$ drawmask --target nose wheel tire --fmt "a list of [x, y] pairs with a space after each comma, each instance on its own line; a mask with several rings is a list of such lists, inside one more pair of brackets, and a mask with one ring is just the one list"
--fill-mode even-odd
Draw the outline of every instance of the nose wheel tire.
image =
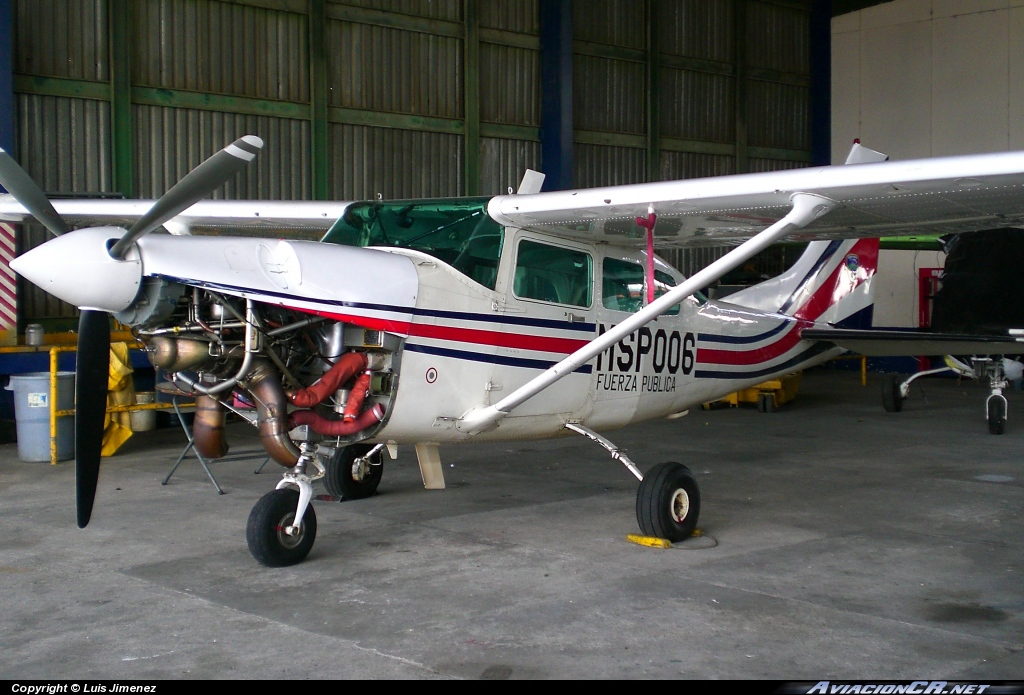
[[383, 469], [383, 457], [380, 451], [360, 462], [373, 447], [366, 444], [354, 444], [338, 450], [327, 463], [324, 479], [324, 484], [328, 493], [343, 500], [365, 499], [374, 495], [381, 480]]
[[287, 532], [294, 520], [300, 494], [295, 489], [287, 488], [274, 490], [263, 496], [254, 506], [249, 516], [246, 531], [247, 544], [252, 555], [260, 563], [269, 567], [282, 567], [296, 564], [304, 560], [313, 546], [317, 529], [316, 517], [312, 506], [308, 506], [298, 531], [294, 533]]
[[684, 465], [674, 462], [666, 462], [657, 465], [644, 475], [638, 490], [636, 508], [639, 527], [645, 535], [666, 539], [673, 542], [680, 542], [690, 537], [696, 527], [700, 509], [700, 489], [690, 470]]

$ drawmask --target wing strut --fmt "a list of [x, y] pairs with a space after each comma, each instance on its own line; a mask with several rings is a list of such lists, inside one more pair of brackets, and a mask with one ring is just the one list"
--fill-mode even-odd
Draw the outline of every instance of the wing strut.
[[786, 216], [762, 231], [631, 316], [513, 392], [496, 404], [467, 411], [456, 423], [459, 430], [471, 434], [476, 434], [492, 426], [524, 402], [577, 369], [626, 336], [654, 319], [695, 292], [717, 280], [793, 230], [801, 228], [835, 208], [839, 203], [815, 194], [796, 193], [791, 196], [792, 208]]

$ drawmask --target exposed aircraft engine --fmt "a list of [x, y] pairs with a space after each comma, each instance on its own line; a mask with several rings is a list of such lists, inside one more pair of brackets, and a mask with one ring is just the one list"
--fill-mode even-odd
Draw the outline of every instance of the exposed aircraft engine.
[[[315, 442], [334, 449], [371, 436], [386, 419], [397, 386], [398, 338], [325, 318], [196, 288], [182, 296], [160, 328], [137, 327], [135, 332], [147, 346], [152, 364], [169, 374], [169, 379], [185, 392], [196, 394], [197, 411], [193, 428], [196, 448], [204, 457], [219, 458], [229, 451], [223, 433], [227, 411], [254, 412], [262, 443], [274, 460], [286, 467], [294, 467], [301, 457], [299, 442]], [[173, 288], [160, 294], [173, 297]]]

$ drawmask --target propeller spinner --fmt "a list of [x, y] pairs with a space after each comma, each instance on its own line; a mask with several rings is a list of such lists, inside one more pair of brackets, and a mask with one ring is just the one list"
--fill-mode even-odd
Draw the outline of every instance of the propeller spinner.
[[11, 261], [11, 267], [39, 287], [81, 309], [76, 374], [76, 485], [78, 526], [83, 529], [90, 520], [98, 479], [106, 403], [110, 341], [108, 312], [122, 311], [134, 302], [141, 282], [142, 266], [135, 242], [205, 197], [237, 173], [257, 155], [264, 143], [259, 137], [248, 135], [237, 140], [196, 167], [167, 192], [128, 230], [112, 227], [88, 228], [69, 233], [70, 228], [55, 210], [43, 191], [7, 153], [0, 148], [0, 182], [28, 211], [57, 237]]

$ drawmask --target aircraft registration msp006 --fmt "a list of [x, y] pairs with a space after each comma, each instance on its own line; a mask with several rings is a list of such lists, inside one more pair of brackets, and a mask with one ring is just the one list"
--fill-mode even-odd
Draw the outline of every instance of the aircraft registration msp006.
[[[668, 415], [839, 355], [847, 334], [869, 343], [859, 329], [869, 325], [879, 235], [965, 232], [1024, 224], [1024, 152], [890, 163], [881, 155], [855, 144], [847, 165], [582, 190], [438, 200], [323, 202], [198, 202], [256, 156], [263, 141], [246, 135], [199, 166], [157, 201], [58, 201], [55, 207], [6, 152], [0, 155], [0, 182], [13, 195], [0, 198], [0, 220], [38, 219], [57, 236], [11, 263], [17, 272], [52, 294], [81, 308], [77, 375], [77, 485], [79, 526], [89, 523], [98, 479], [111, 315], [130, 326], [178, 388], [196, 396], [195, 445], [205, 457], [223, 454], [222, 423], [235, 394], [255, 402], [262, 444], [284, 470], [280, 483], [254, 506], [245, 531], [250, 552], [266, 566], [300, 563], [314, 543], [313, 483], [322, 479], [329, 493], [347, 499], [373, 496], [383, 473], [383, 452], [413, 444], [426, 486], [444, 487], [438, 446], [460, 442], [552, 437], [575, 431], [602, 445], [638, 478], [637, 517], [642, 533], [679, 542], [693, 533], [700, 509], [699, 487], [689, 469], [676, 462], [659, 463], [644, 474], [600, 432]], [[782, 239], [812, 242], [786, 273], [720, 301], [708, 301], [699, 291], [764, 248]], [[661, 246], [736, 245], [728, 254], [688, 279], [653, 254], [654, 238]], [[326, 230], [321, 242], [185, 234], [190, 227]], [[1020, 353], [1013, 339], [979, 340], [987, 352]], [[903, 338], [889, 334], [881, 353], [896, 354]], [[84, 222], [120, 226], [69, 227]], [[175, 233], [148, 234], [162, 226]]]

